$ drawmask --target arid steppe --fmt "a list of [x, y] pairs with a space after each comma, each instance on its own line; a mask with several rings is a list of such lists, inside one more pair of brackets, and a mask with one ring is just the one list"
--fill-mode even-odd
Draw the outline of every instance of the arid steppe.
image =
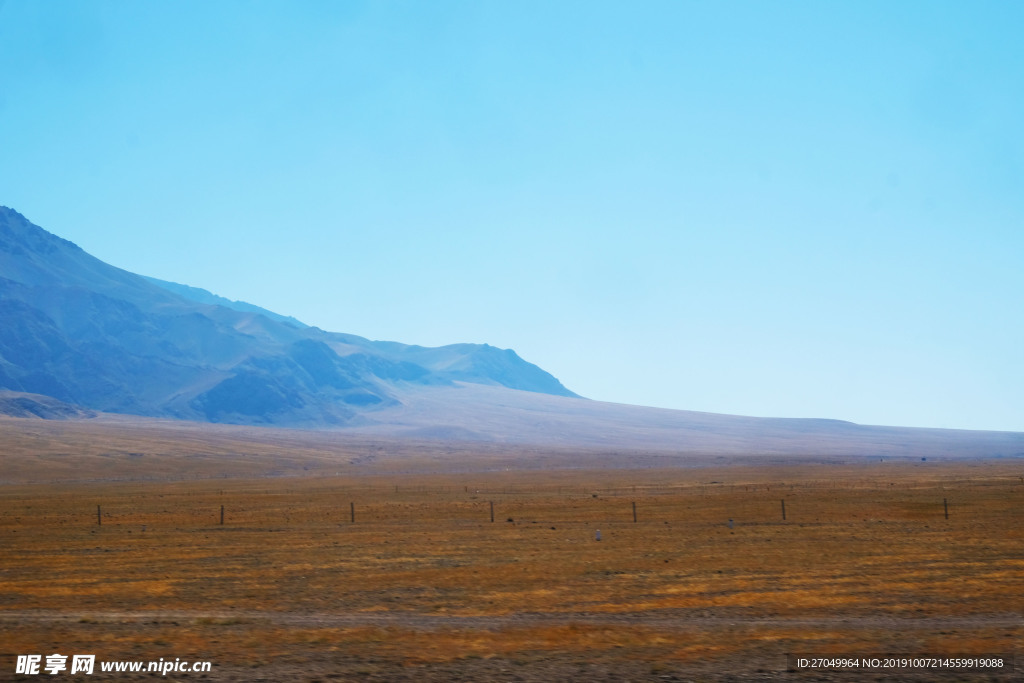
[[[36, 679], [14, 673], [17, 654], [94, 653], [98, 660], [200, 660], [213, 662], [209, 674], [171, 674], [167, 680], [259, 681], [416, 680], [1019, 680], [1019, 672], [788, 672], [787, 653], [845, 656], [885, 654], [1020, 656], [1024, 621], [1024, 460], [838, 458], [793, 462], [783, 459], [675, 460], [648, 454], [550, 452], [515, 447], [439, 445], [340, 440], [283, 432], [186, 431], [133, 424], [83, 427], [32, 420], [1, 420], [4, 484], [0, 489], [0, 680]], [[93, 677], [148, 681], [150, 674], [97, 674]]]

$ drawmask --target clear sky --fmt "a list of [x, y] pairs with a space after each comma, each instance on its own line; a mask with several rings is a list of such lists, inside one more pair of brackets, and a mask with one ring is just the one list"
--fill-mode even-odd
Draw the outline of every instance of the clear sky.
[[328, 330], [425, 345], [480, 341], [515, 350], [584, 396], [605, 401], [748, 415], [837, 418], [872, 424], [1024, 430], [1024, 3], [996, 1], [703, 2], [435, 1], [427, 2], [89, 1], [0, 0], [0, 201], [113, 265], [255, 303]]

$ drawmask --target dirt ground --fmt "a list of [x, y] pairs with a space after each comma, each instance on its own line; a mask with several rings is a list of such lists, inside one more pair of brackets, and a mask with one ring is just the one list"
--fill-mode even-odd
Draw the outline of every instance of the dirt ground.
[[978, 462], [886, 462], [866, 459], [844, 463], [651, 469], [515, 471], [438, 474], [12, 484], [0, 488], [0, 680], [40, 680], [15, 673], [17, 654], [95, 654], [98, 661], [210, 661], [210, 673], [68, 675], [54, 680], [369, 681], [745, 681], [1020, 680], [1024, 660], [998, 671], [794, 670], [786, 654], [855, 657], [890, 655], [1020, 657], [1024, 626], [1024, 462], [1009, 460]]

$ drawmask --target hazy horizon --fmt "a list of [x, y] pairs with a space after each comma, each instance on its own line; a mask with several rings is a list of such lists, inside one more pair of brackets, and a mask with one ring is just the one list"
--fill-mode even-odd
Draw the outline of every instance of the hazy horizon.
[[650, 3], [629, 7], [611, 3], [128, 3], [96, 2], [59, 5], [10, 0], [0, 6], [0, 202], [114, 266], [254, 304], [328, 330], [428, 346], [475, 341], [513, 350], [583, 396], [602, 401], [741, 415], [833, 418], [868, 424], [1024, 431], [1024, 320], [1024, 220], [1024, 51], [1015, 35], [1024, 6], [942, 3]]

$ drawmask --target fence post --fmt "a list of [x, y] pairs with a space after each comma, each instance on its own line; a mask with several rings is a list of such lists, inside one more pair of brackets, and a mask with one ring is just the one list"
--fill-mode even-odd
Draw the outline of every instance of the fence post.
[[636, 503], [635, 501], [632, 502], [633, 522], [635, 523], [637, 522], [637, 518]]
[[945, 519], [949, 520], [948, 504], [947, 499], [944, 498], [944, 507]]
[[783, 498], [781, 501], [781, 506], [782, 520], [785, 521], [786, 519], [786, 515], [785, 502]]
[[354, 515], [354, 502], [350, 502], [350, 523], [354, 523], [355, 520]]
[[224, 523], [224, 505], [221, 505], [220, 512], [220, 524], [223, 525]]
[[101, 509], [100, 505], [97, 505], [97, 526], [101, 525]]
[[490, 520], [493, 524], [494, 520], [494, 505], [493, 501], [490, 501]]

